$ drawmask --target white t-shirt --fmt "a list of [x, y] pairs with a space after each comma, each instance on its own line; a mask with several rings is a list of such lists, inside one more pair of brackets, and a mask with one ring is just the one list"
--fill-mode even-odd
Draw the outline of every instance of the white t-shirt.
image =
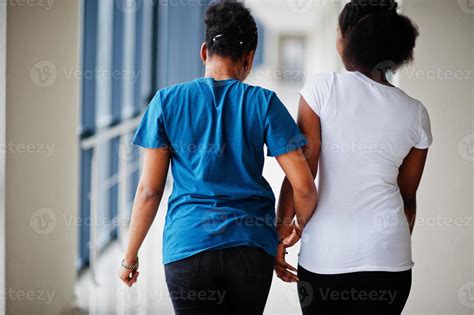
[[412, 148], [427, 149], [432, 143], [430, 120], [426, 109], [420, 102], [410, 97], [399, 89], [378, 83], [358, 72], [318, 74], [308, 81], [300, 93], [316, 114], [321, 118], [322, 144], [319, 166], [319, 200], [315, 213], [303, 233], [299, 264], [311, 272], [322, 274], [337, 274], [364, 271], [406, 271], [413, 267], [411, 252], [411, 239], [402, 199], [397, 182], [400, 166]]

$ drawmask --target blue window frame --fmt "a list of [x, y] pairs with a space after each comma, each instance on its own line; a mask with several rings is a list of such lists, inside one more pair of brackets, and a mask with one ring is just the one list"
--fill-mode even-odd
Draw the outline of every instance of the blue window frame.
[[203, 74], [203, 66], [200, 57], [200, 48], [204, 38], [204, 31], [203, 18], [209, 1], [205, 2], [201, 1], [200, 7], [186, 5], [178, 6], [160, 6], [158, 9], [158, 28], [157, 39], [158, 61], [157, 65], [158, 77], [157, 88], [161, 88], [170, 85], [194, 79]]
[[[111, 122], [105, 126], [101, 126], [101, 132], [121, 122], [124, 103], [122, 92], [125, 84], [132, 84], [134, 116], [140, 116], [157, 89], [168, 85], [193, 79], [203, 74], [203, 67], [199, 57], [200, 45], [204, 38], [203, 16], [208, 2], [204, 3], [199, 7], [182, 4], [173, 6], [162, 5], [152, 0], [143, 0], [137, 11], [124, 13], [121, 9], [121, 4], [114, 3], [111, 38], [113, 48], [110, 53], [111, 71], [123, 73], [125, 61], [124, 47], [135, 46], [133, 66], [136, 80], [132, 82], [123, 80], [122, 76], [111, 76], [110, 104], [99, 104], [111, 109]], [[101, 202], [99, 210], [100, 220], [109, 219], [104, 222], [115, 222], [118, 212], [119, 185], [115, 181], [124, 158], [130, 168], [137, 168], [139, 161], [139, 149], [127, 150], [128, 155], [123, 157], [122, 146], [126, 145], [116, 138], [100, 146], [101, 157], [100, 166], [103, 183], [113, 183], [109, 185], [100, 185]], [[78, 268], [82, 269], [89, 264], [90, 206], [92, 150], [82, 150], [80, 165], [81, 178], [80, 193], [80, 215]], [[83, 52], [82, 69], [84, 73], [93, 73], [103, 65], [98, 65], [98, 53], [99, 1], [83, 0]], [[80, 129], [82, 139], [95, 135], [98, 131], [97, 122], [102, 118], [98, 116], [97, 92], [97, 80], [96, 75], [84, 77], [82, 84], [82, 100]], [[99, 242], [101, 246], [116, 238], [118, 230], [116, 225], [102, 225], [98, 231]], [[128, 176], [129, 192], [127, 208], [129, 215], [139, 178], [139, 170], [137, 169]], [[134, 37], [133, 43], [124, 43], [127, 24], [125, 14], [135, 14]]]
[[[87, 264], [89, 260], [89, 247], [88, 249], [90, 231], [90, 227], [87, 219], [90, 218], [90, 199], [89, 197], [91, 189], [91, 171], [92, 151], [81, 150], [80, 157], [80, 172], [81, 176], [80, 183], [80, 209], [79, 213], [80, 219], [79, 233], [78, 256], [77, 266], [80, 268]], [[97, 44], [98, 2], [94, 1], [84, 1], [84, 14], [83, 31], [84, 37], [83, 41], [82, 68], [83, 73], [93, 73], [96, 67], [97, 60], [96, 56]], [[82, 100], [81, 111], [80, 134], [81, 138], [85, 138], [95, 133], [95, 108], [96, 86], [95, 76], [82, 79]]]

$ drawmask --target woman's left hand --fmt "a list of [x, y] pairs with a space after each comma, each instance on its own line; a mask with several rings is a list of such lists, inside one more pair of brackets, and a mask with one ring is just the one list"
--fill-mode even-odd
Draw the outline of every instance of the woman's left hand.
[[279, 243], [277, 250], [277, 254], [275, 260], [275, 264], [274, 268], [277, 275], [280, 279], [286, 282], [298, 282], [299, 280], [296, 274], [297, 270], [296, 268], [287, 263], [285, 259], [286, 255], [286, 247], [283, 243]]

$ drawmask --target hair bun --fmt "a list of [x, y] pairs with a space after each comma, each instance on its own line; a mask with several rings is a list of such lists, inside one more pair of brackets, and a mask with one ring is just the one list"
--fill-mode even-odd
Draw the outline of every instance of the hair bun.
[[383, 12], [390, 12], [397, 13], [398, 3], [394, 0], [352, 0], [349, 4], [353, 9], [362, 11], [367, 14]]

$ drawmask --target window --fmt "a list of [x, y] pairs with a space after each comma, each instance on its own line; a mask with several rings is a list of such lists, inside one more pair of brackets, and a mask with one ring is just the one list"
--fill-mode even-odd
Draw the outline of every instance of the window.
[[303, 80], [304, 76], [304, 70], [305, 48], [305, 38], [302, 36], [291, 36], [282, 36], [280, 39], [280, 47], [279, 51], [281, 70], [283, 75], [283, 79], [288, 80]]
[[123, 7], [123, 0], [105, 1], [91, 1], [83, 0], [83, 11], [82, 98], [80, 132], [82, 146], [80, 168], [81, 177], [78, 269], [82, 269], [92, 264], [99, 252], [120, 235], [120, 229], [128, 223], [135, 191], [138, 184], [140, 156], [138, 150], [129, 144], [142, 113], [158, 88], [196, 78], [204, 72], [199, 56], [200, 46], [204, 36], [203, 17], [207, 4], [191, 5], [185, 3], [171, 6], [150, 0], [138, 1], [135, 7]]

